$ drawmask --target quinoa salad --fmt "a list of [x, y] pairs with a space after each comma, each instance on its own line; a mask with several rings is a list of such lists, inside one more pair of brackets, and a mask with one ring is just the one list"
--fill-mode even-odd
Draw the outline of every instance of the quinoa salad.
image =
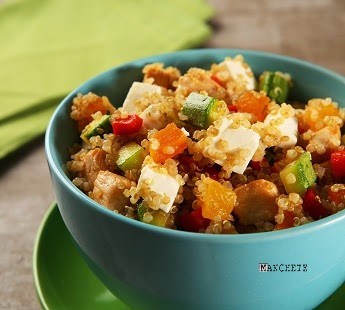
[[263, 71], [257, 77], [241, 55], [213, 64], [207, 69], [193, 67], [183, 74], [177, 67], [166, 67], [161, 63], [149, 64], [142, 68], [143, 80], [133, 82], [124, 101], [111, 101], [106, 97], [96, 93], [78, 94], [73, 100], [70, 116], [75, 122], [80, 134], [80, 142], [70, 147], [71, 158], [66, 164], [69, 177], [77, 187], [92, 199], [106, 208], [130, 218], [152, 225], [191, 232], [221, 234], [253, 233], [285, 229], [309, 223], [336, 213], [345, 208], [345, 138], [344, 129], [345, 111], [329, 98], [311, 98], [306, 102], [294, 102], [289, 97], [289, 92], [294, 86], [293, 76], [286, 72]]

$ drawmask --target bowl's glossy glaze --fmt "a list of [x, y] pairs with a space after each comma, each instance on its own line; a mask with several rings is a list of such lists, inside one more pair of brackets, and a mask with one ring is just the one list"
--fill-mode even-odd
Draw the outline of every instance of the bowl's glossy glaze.
[[[97, 276], [121, 299], [135, 309], [291, 309], [309, 309], [315, 307], [330, 295], [345, 280], [345, 211], [302, 227], [267, 233], [239, 235], [208, 235], [169, 230], [145, 224], [114, 213], [95, 203], [75, 187], [64, 172], [64, 163], [69, 159], [68, 147], [78, 140], [78, 136], [75, 124], [69, 117], [70, 107], [73, 97], [78, 93], [92, 92], [108, 96], [113, 104], [121, 105], [132, 82], [142, 79], [141, 69], [146, 63], [159, 62], [177, 67], [184, 71], [193, 66], [208, 68], [211, 63], [222, 61], [226, 56], [243, 55], [256, 75], [265, 70], [276, 70], [290, 73], [295, 84], [291, 94], [294, 99], [303, 100], [314, 97], [330, 97], [341, 104], [345, 103], [345, 78], [320, 67], [295, 59], [272, 54], [241, 50], [209, 49], [177, 52], [138, 60], [112, 69], [88, 81], [68, 95], [58, 107], [49, 124], [46, 135], [46, 153], [58, 205], [64, 221], [83, 256]], [[269, 263], [260, 272], [260, 263]]]

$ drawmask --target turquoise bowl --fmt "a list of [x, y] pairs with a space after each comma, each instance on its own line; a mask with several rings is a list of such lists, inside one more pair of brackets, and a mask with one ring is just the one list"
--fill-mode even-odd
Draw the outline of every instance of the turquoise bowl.
[[193, 66], [208, 68], [212, 63], [222, 61], [226, 56], [243, 55], [256, 75], [265, 70], [277, 70], [290, 73], [294, 79], [293, 99], [304, 100], [314, 97], [330, 97], [344, 106], [345, 98], [345, 78], [321, 67], [296, 59], [272, 54], [253, 51], [220, 49], [200, 49], [183, 51], [140, 59], [114, 68], [91, 79], [76, 89], [63, 100], [53, 115], [46, 132], [45, 148], [53, 186], [61, 215], [79, 251], [93, 271], [117, 297], [134, 309], [281, 309], [312, 309], [333, 293], [345, 280], [345, 211], [301, 227], [266, 233], [234, 235], [209, 235], [170, 230], [145, 224], [114, 213], [94, 202], [74, 186], [65, 173], [64, 164], [69, 158], [68, 147], [79, 140], [75, 124], [69, 117], [70, 108], [73, 97], [78, 93], [92, 92], [108, 96], [114, 104], [121, 104], [132, 82], [142, 78], [141, 70], [146, 63], [159, 62], [178, 67], [183, 72]]

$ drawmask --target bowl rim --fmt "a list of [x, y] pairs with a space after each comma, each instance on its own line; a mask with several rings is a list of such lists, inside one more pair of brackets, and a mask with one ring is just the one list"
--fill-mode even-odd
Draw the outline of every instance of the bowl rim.
[[67, 104], [70, 104], [73, 98], [80, 88], [98, 78], [111, 72], [116, 71], [137, 63], [143, 63], [154, 62], [157, 57], [161, 58], [175, 56], [181, 56], [192, 53], [199, 55], [210, 53], [223, 53], [242, 54], [246, 59], [246, 56], [257, 57], [267, 57], [280, 61], [291, 62], [330, 76], [338, 80], [345, 85], [345, 77], [338, 73], [308, 61], [289, 56], [269, 52], [246, 49], [212, 48], [202, 48], [198, 49], [189, 49], [153, 55], [151, 56], [138, 58], [113, 67], [95, 75], [90, 78], [70, 91], [58, 105], [50, 118], [45, 135], [45, 152], [48, 165], [51, 170], [63, 185], [67, 189], [84, 202], [89, 207], [109, 217], [114, 221], [118, 221], [141, 230], [145, 230], [151, 233], [173, 238], [180, 238], [200, 241], [201, 242], [205, 241], [219, 243], [239, 242], [256, 243], [271, 240], [277, 240], [296, 237], [302, 234], [311, 233], [324, 229], [337, 223], [345, 220], [345, 209], [325, 218], [301, 226], [275, 231], [253, 233], [235, 234], [207, 234], [169, 229], [147, 224], [127, 217], [112, 211], [102, 206], [90, 198], [75, 186], [63, 170], [63, 167], [59, 167], [54, 160], [53, 151], [54, 148], [51, 137], [55, 120]]

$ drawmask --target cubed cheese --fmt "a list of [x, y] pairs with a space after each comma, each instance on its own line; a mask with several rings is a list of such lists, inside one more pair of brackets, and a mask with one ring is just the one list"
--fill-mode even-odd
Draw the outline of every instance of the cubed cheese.
[[[210, 151], [208, 153], [216, 152], [217, 153], [224, 153], [228, 155], [234, 154], [239, 152], [243, 150], [243, 157], [238, 159], [231, 168], [231, 171], [235, 172], [239, 174], [243, 174], [254, 154], [259, 146], [260, 137], [258, 133], [251, 129], [243, 126], [236, 128], [231, 128], [232, 120], [225, 117], [223, 117], [219, 130], [218, 134], [214, 137], [212, 137], [212, 142], [206, 147], [206, 151]], [[223, 160], [215, 160], [216, 163], [222, 166], [229, 163], [228, 158]], [[219, 142], [222, 140], [227, 142], [227, 146], [225, 150], [219, 148]], [[235, 163], [240, 162], [240, 165]]]
[[159, 106], [155, 104], [153, 104], [149, 106], [141, 113], [139, 115], [143, 120], [143, 122], [144, 126], [148, 129], [162, 129], [166, 124], [162, 118], [159, 110]]
[[244, 82], [247, 90], [254, 90], [256, 86], [256, 81], [253, 73], [250, 67], [245, 65], [242, 61], [235, 59], [228, 59], [224, 61], [224, 62], [231, 76], [234, 80], [241, 79], [243, 79]]
[[289, 117], [285, 118], [278, 112], [277, 114], [268, 114], [264, 120], [264, 124], [268, 125], [272, 125], [274, 126], [274, 120], [281, 118], [284, 118], [281, 124], [275, 126], [279, 131], [282, 135], [283, 139], [278, 142], [277, 146], [283, 148], [289, 148], [295, 145], [296, 145], [297, 141], [298, 127], [298, 122], [296, 118], [294, 117]]
[[140, 177], [138, 181], [138, 187], [148, 187], [149, 191], [152, 191], [158, 194], [163, 195], [169, 197], [169, 202], [164, 204], [165, 203], [160, 204], [159, 208], [168, 213], [173, 205], [174, 201], [179, 189], [179, 184], [177, 180], [173, 177], [167, 174], [162, 173], [156, 170], [148, 165], [145, 165], [142, 170]]
[[142, 109], [136, 105], [136, 100], [141, 98], [145, 93], [161, 93], [162, 90], [160, 86], [155, 85], [146, 83], [138, 82], [133, 82], [133, 83], [127, 94], [126, 98], [123, 104], [123, 110], [127, 112], [132, 114], [136, 114], [143, 111], [142, 110]]

